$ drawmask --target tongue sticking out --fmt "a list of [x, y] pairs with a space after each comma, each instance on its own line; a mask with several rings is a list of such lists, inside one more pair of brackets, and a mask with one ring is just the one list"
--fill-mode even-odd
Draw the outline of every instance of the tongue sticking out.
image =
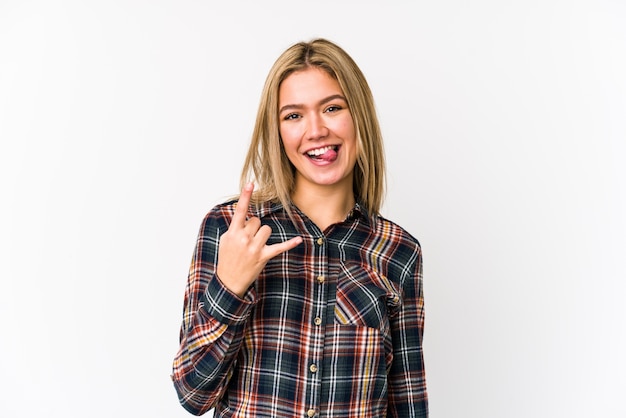
[[331, 149], [318, 157], [319, 158], [326, 161], [332, 161], [336, 159], [337, 157], [337, 153], [335, 150]]

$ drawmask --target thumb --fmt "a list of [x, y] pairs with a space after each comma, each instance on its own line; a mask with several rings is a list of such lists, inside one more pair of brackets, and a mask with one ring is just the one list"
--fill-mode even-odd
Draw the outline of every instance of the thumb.
[[266, 245], [264, 249], [264, 256], [263, 258], [267, 261], [297, 246], [302, 243], [303, 239], [299, 236], [298, 236], [283, 242], [270, 245]]

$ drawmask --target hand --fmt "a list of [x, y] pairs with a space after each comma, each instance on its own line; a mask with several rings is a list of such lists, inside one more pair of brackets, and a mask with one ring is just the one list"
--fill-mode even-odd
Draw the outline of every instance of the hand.
[[249, 183], [243, 189], [236, 207], [229, 229], [221, 236], [218, 251], [218, 257], [217, 274], [221, 281], [229, 290], [242, 297], [250, 286], [256, 279], [270, 259], [299, 245], [302, 241], [300, 235], [284, 242], [271, 245], [265, 245], [271, 234], [271, 228], [267, 225], [261, 226], [260, 218], [254, 217], [246, 220], [251, 195], [254, 188], [253, 184]]

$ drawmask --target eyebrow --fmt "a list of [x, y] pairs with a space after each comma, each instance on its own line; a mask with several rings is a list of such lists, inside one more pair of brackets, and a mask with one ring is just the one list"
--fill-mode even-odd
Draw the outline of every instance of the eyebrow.
[[[343, 95], [339, 94], [334, 94], [323, 99], [318, 102], [317, 105], [320, 106], [331, 101], [338, 99], [342, 100], [347, 103], [346, 99]], [[284, 106], [279, 109], [279, 114], [283, 113], [285, 110], [294, 109], [300, 109], [304, 107], [306, 107], [302, 104], [289, 104]]]

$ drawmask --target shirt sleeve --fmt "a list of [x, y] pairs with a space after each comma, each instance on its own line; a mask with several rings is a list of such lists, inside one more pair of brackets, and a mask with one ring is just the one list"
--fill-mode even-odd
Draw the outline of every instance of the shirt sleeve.
[[198, 237], [189, 271], [184, 300], [183, 320], [180, 331], [180, 346], [173, 363], [172, 379], [181, 404], [186, 410], [195, 415], [203, 414], [214, 406], [223, 394], [233, 373], [238, 352], [243, 341], [245, 325], [256, 297], [253, 287], [247, 292], [243, 299], [232, 293], [222, 284], [216, 274], [219, 237], [227, 228], [227, 224], [217, 210], [213, 210], [204, 219]]
[[392, 317], [390, 321], [392, 335], [394, 356], [389, 374], [388, 417], [424, 417], [428, 417], [428, 402], [422, 343], [424, 327], [424, 306], [423, 291], [422, 254], [418, 244], [415, 251], [414, 269], [406, 278], [403, 284], [403, 301], [399, 314]]

